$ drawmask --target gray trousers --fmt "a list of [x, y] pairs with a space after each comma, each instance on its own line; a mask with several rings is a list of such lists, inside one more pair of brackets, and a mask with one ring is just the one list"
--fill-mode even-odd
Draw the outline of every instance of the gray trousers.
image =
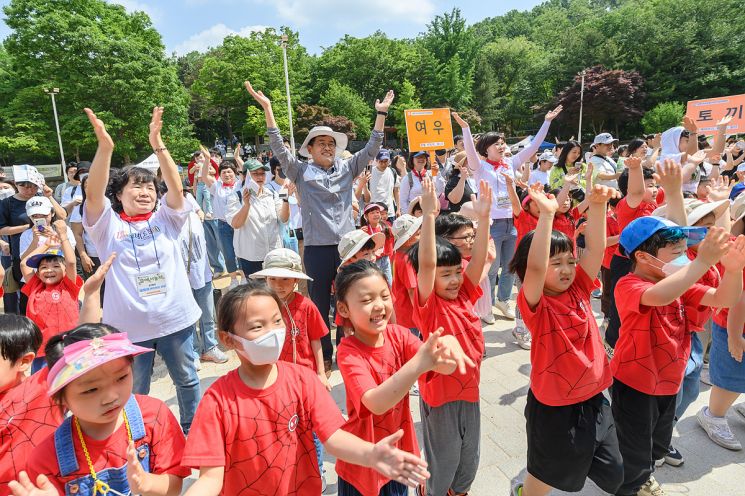
[[426, 484], [426, 496], [445, 496], [450, 488], [457, 494], [467, 493], [476, 476], [480, 455], [480, 406], [478, 402], [455, 401], [436, 407], [429, 406], [420, 397], [421, 424], [425, 457], [431, 475]]

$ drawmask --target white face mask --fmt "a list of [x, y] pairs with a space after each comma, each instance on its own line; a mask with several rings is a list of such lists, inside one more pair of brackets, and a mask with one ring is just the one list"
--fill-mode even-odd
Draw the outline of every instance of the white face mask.
[[686, 254], [681, 254], [681, 255], [672, 260], [668, 262], [663, 264], [661, 268], [662, 272], [667, 276], [669, 276], [677, 272], [685, 267], [692, 262]]
[[231, 336], [242, 345], [242, 350], [235, 350], [254, 365], [265, 365], [272, 364], [278, 361], [280, 355], [284, 344], [286, 331], [285, 327], [273, 329], [255, 340], [251, 340], [235, 335]]
[[7, 188], [5, 189], [0, 190], [0, 200], [13, 196], [15, 193], [14, 189]]

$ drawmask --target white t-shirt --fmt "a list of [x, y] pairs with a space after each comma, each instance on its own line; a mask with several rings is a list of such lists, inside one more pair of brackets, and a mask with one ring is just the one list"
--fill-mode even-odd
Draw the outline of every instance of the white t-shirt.
[[593, 180], [593, 184], [597, 184], [615, 188], [618, 189], [618, 183], [616, 179], [608, 180], [602, 180], [597, 178], [597, 174], [601, 173], [609, 175], [617, 174], [617, 167], [615, 161], [609, 157], [602, 158], [594, 154], [589, 161], [594, 165]]
[[211, 203], [213, 211], [213, 218], [226, 221], [227, 210], [228, 202], [237, 201], [237, 192], [241, 192], [241, 181], [236, 179], [236, 181], [233, 186], [229, 187], [224, 186], [222, 180], [218, 179], [209, 189], [211, 196]]
[[[90, 236], [101, 259], [105, 260], [115, 251], [117, 255], [106, 277], [106, 289], [103, 308], [103, 321], [129, 334], [130, 340], [136, 343], [169, 335], [187, 328], [196, 322], [202, 314], [193, 297], [177, 240], [193, 206], [185, 201], [183, 211], [174, 211], [163, 201], [149, 220], [130, 223], [123, 220], [111, 207], [110, 201], [106, 199], [103, 213], [94, 225], [87, 220], [87, 211], [83, 215], [83, 226]], [[164, 276], [165, 292], [148, 296], [141, 296], [138, 290], [137, 278], [147, 276], [160, 280], [159, 273]]]
[[[252, 195], [248, 217], [242, 227], [234, 230], [234, 236], [233, 240], [234, 248], [237, 257], [250, 261], [263, 261], [268, 252], [277, 248], [283, 248], [280, 232], [279, 213], [283, 203], [276, 194], [268, 188], [264, 188], [263, 192], [260, 196]], [[241, 207], [241, 203], [234, 193], [235, 200], [231, 199], [228, 207], [227, 222], [231, 224], [233, 219]]]
[[68, 204], [77, 199], [82, 199], [82, 185], [76, 185], [65, 188], [61, 196], [60, 205], [64, 208]]
[[529, 184], [534, 184], [538, 182], [545, 185], [549, 183], [549, 171], [542, 171], [539, 169], [535, 169], [530, 172], [529, 179]]
[[[422, 190], [420, 178], [412, 172], [411, 173], [407, 172], [400, 180], [400, 207], [402, 213], [408, 213], [409, 204], [417, 197], [421, 195]], [[444, 192], [445, 186], [445, 182], [442, 175], [438, 174], [433, 180], [436, 192], [438, 196]], [[431, 173], [426, 171], [425, 175], [431, 178]]]
[[[33, 239], [33, 228], [29, 228], [21, 233], [19, 241], [19, 248], [21, 256], [29, 248]], [[72, 246], [74, 250], [76, 246], [76, 241], [73, 233], [69, 226], [67, 226], [67, 233], [68, 239]], [[43, 244], [47, 241], [47, 236], [39, 236], [39, 246]]]
[[[290, 210], [290, 215], [287, 223], [290, 229], [294, 230], [297, 229], [302, 228], [302, 219], [301, 210], [295, 192], [287, 198], [288, 199]], [[265, 184], [265, 187], [278, 194], [284, 188], [273, 181], [270, 181]]]
[[[192, 209], [179, 237], [179, 244], [191, 287], [193, 289], [202, 289], [208, 282], [212, 281], [212, 273], [208, 262], [206, 241], [204, 227], [197, 213], [199, 209], [197, 202], [191, 194], [187, 193], [184, 198], [192, 205]], [[189, 248], [190, 242], [191, 237], [191, 258]]]
[[371, 195], [371, 203], [382, 202], [386, 204], [389, 216], [393, 216], [395, 212], [393, 189], [399, 186], [398, 176], [388, 166], [384, 171], [380, 171], [377, 167], [372, 167], [369, 188]]
[[[88, 234], [87, 231], [83, 230], [83, 240], [86, 253], [91, 257], [98, 257], [95, 247]], [[72, 211], [68, 219], [69, 224], [73, 224], [75, 223], [82, 224], [82, 215], [79, 206], [76, 206]]]

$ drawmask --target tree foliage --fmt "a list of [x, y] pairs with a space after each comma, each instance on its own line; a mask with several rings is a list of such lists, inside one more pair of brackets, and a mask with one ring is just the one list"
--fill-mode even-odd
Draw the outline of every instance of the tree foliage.
[[368, 139], [372, 128], [372, 116], [374, 112], [372, 105], [368, 103], [351, 88], [334, 80], [331, 80], [327, 90], [321, 95], [320, 104], [325, 107], [333, 114], [345, 116], [355, 124], [355, 133], [358, 139]]
[[666, 102], [657, 105], [646, 113], [643, 117], [641, 122], [645, 133], [651, 134], [654, 133], [660, 133], [670, 128], [677, 126], [681, 122], [686, 111], [686, 106], [679, 102]]

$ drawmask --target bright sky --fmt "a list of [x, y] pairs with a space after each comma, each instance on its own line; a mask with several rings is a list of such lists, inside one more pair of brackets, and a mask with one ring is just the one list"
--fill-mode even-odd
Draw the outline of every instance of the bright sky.
[[[472, 0], [332, 0], [106, 0], [112, 3], [119, 3], [130, 11], [141, 10], [149, 14], [164, 40], [168, 54], [174, 51], [180, 55], [193, 50], [203, 51], [219, 44], [226, 35], [237, 33], [243, 34], [268, 26], [277, 27], [285, 25], [300, 33], [300, 42], [312, 53], [320, 53], [323, 47], [329, 47], [346, 34], [362, 38], [380, 29], [393, 38], [413, 37], [426, 29], [426, 25], [436, 15], [449, 11], [457, 5], [470, 24], [515, 9], [525, 10], [540, 4], [541, 0], [500, 0], [495, 3]], [[0, 21], [0, 40], [9, 34], [8, 27]], [[8, 5], [11, 0], [0, 0], [0, 6]]]

